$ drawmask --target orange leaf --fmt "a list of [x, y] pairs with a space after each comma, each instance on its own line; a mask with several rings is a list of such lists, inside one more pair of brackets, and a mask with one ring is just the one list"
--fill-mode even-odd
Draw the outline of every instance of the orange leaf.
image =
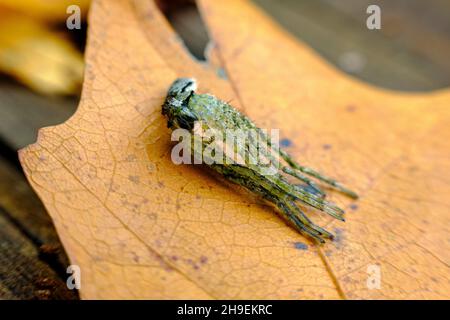
[[[215, 63], [206, 67], [193, 62], [164, 18], [150, 0], [99, 1], [92, 3], [85, 80], [81, 102], [76, 114], [64, 124], [41, 130], [37, 143], [21, 151], [20, 158], [28, 178], [48, 209], [72, 263], [81, 266], [81, 298], [449, 298], [449, 241], [450, 171], [449, 90], [427, 94], [405, 94], [380, 90], [348, 78], [319, 58], [316, 54], [281, 30], [247, 1], [198, 1], [216, 47], [212, 52]], [[237, 186], [225, 184], [200, 167], [174, 165], [170, 159], [170, 133], [161, 114], [161, 105], [171, 81], [180, 76], [197, 77], [201, 92], [209, 92], [241, 109], [264, 128], [280, 128], [282, 136], [294, 142], [289, 150], [299, 161], [335, 177], [361, 194], [361, 199], [354, 203], [334, 192], [331, 199], [348, 208], [347, 223], [335, 222], [311, 211], [312, 218], [338, 234], [338, 239], [319, 248], [313, 245], [277, 217], [273, 210]], [[371, 289], [368, 266], [380, 266], [381, 289]], [[216, 76], [218, 66], [227, 71], [228, 81]]]

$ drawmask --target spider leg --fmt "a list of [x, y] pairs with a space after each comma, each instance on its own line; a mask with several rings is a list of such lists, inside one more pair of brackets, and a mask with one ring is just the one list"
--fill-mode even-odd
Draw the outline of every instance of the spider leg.
[[[293, 169], [289, 167], [284, 167], [283, 166], [282, 171], [302, 181], [312, 188], [314, 193], [319, 196], [323, 198], [325, 197], [325, 192], [321, 190], [321, 188], [313, 181], [298, 171]], [[302, 186], [299, 187], [303, 188]]]
[[294, 184], [293, 187], [304, 192], [310, 193], [320, 198], [321, 199], [325, 199], [326, 195], [323, 195], [321, 194], [315, 189], [309, 185], [307, 184]]
[[[290, 155], [281, 149], [277, 146], [275, 146], [274, 150], [276, 150], [279, 156], [287, 162], [292, 169], [297, 170], [303, 173], [313, 177], [329, 185], [330, 185], [336, 189], [352, 198], [357, 199], [358, 195], [353, 191], [345, 187], [335, 180], [323, 175], [316, 171], [310, 168], [299, 165], [296, 161], [294, 161]], [[263, 138], [270, 147], [274, 147], [273, 143], [270, 138], [266, 135], [264, 133], [261, 129], [257, 128], [252, 122], [250, 126], [258, 131], [259, 135]]]
[[246, 167], [236, 166], [230, 166], [212, 165], [211, 167], [219, 172], [229, 180], [245, 187], [249, 190], [261, 196], [275, 205], [286, 220], [290, 221], [301, 233], [310, 237], [320, 243], [324, 242], [323, 238], [333, 239], [333, 235], [327, 231], [313, 223], [301, 210], [295, 202], [297, 200], [323, 211], [338, 219], [343, 220], [341, 214], [342, 210], [332, 204], [325, 201], [310, 192], [304, 191], [289, 183], [280, 175], [276, 176], [262, 176], [256, 172]]
[[336, 189], [347, 195], [352, 198], [356, 199], [359, 196], [355, 192], [345, 187], [335, 180], [331, 178], [327, 177], [312, 169], [307, 167], [302, 166], [295, 162], [287, 153], [280, 149], [279, 148], [279, 153], [282, 158], [289, 164], [291, 168], [313, 177], [332, 186]]
[[279, 176], [267, 177], [273, 180], [273, 183], [285, 193], [298, 200], [308, 205], [326, 213], [335, 218], [342, 221], [346, 221], [343, 216], [344, 212], [342, 209], [335, 205], [314, 194], [307, 190], [305, 190], [294, 185], [285, 180], [280, 174]]
[[308, 218], [304, 214], [296, 205], [291, 199], [286, 201], [278, 201], [276, 204], [279, 209], [286, 219], [292, 223], [298, 231], [307, 236], [311, 238], [318, 243], [323, 243], [325, 242], [323, 238], [333, 239], [334, 236], [330, 233], [322, 228], [316, 225]]
[[290, 200], [288, 201], [287, 202], [288, 206], [295, 214], [302, 223], [317, 232], [322, 236], [325, 238], [332, 239], [334, 238], [334, 235], [327, 231], [321, 227], [313, 223], [296, 204], [294, 201]]
[[315, 231], [309, 228], [301, 222], [285, 203], [281, 202], [280, 201], [277, 205], [277, 206], [280, 210], [280, 211], [287, 221], [288, 221], [293, 224], [293, 225], [299, 232], [308, 237], [313, 239], [316, 243], [323, 243], [325, 242], [317, 231]]

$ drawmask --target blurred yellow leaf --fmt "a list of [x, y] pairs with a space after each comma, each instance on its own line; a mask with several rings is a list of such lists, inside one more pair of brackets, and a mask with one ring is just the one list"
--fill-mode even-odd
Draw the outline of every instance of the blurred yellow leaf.
[[73, 5], [77, 5], [80, 7], [82, 15], [86, 15], [91, 0], [19, 0], [21, 1], [13, 0], [0, 0], [0, 12], [4, 8], [14, 11], [23, 15], [50, 22], [65, 20], [69, 16], [66, 12], [68, 6]]
[[45, 26], [40, 23], [28, 18], [10, 14], [0, 20], [0, 71], [4, 72], [13, 76], [26, 85], [38, 92], [45, 94], [74, 94], [78, 92], [80, 87], [83, 75], [83, 56], [69, 41], [60, 37], [48, 30]]

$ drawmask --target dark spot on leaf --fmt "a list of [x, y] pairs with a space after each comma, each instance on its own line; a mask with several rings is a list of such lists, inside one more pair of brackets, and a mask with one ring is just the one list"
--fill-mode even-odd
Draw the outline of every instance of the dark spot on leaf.
[[309, 247], [305, 244], [301, 242], [295, 242], [294, 245], [295, 248], [301, 250], [307, 250], [308, 248]]
[[325, 144], [322, 146], [324, 150], [328, 150], [332, 148], [332, 145], [330, 144]]
[[208, 259], [206, 256], [201, 256], [200, 259], [200, 263], [203, 264], [207, 263]]
[[228, 78], [226, 71], [222, 68], [218, 68], [217, 71], [217, 75], [221, 78], [227, 80], [225, 79], [229, 79]]
[[344, 240], [344, 236], [343, 231], [341, 228], [335, 228], [334, 231], [335, 234], [334, 241], [337, 247], [337, 248], [341, 248], [343, 240]]
[[280, 142], [280, 146], [283, 147], [288, 147], [292, 145], [292, 143], [290, 139], [286, 138], [282, 139]]
[[346, 110], [349, 112], [355, 112], [356, 110], [356, 106], [352, 105], [348, 105]]
[[135, 155], [134, 154], [130, 154], [126, 157], [126, 161], [131, 162], [136, 160], [137, 159]]
[[140, 180], [139, 176], [134, 176], [130, 175], [128, 178], [130, 181], [136, 184], [138, 184]]
[[156, 240], [155, 242], [154, 240], [154, 244], [158, 247], [161, 247], [162, 245], [160, 240]]

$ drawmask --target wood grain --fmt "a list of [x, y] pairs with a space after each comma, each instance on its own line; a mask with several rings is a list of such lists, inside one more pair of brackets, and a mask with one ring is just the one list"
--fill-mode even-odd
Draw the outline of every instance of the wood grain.
[[77, 292], [68, 290], [65, 283], [65, 270], [69, 264], [67, 257], [53, 228], [53, 224], [39, 200], [22, 175], [16, 172], [13, 167], [0, 157], [0, 274], [1, 278], [0, 285], [0, 298], [5, 299], [76, 299], [78, 296]]

